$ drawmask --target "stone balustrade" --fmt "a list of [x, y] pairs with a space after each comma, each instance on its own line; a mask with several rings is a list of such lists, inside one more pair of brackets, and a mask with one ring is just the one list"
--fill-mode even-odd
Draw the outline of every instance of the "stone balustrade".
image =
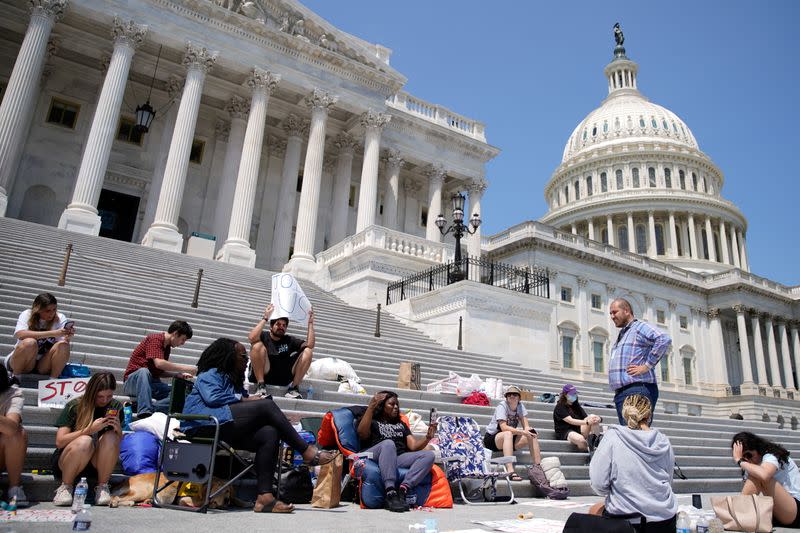
[[479, 141], [486, 142], [484, 124], [453, 112], [441, 106], [424, 101], [404, 92], [399, 92], [387, 99], [387, 105], [392, 108], [409, 113], [413, 115], [461, 133]]
[[337, 262], [345, 257], [351, 256], [366, 247], [376, 248], [396, 255], [400, 257], [409, 257], [425, 259], [437, 263], [443, 263], [454, 256], [454, 246], [447, 244], [430, 241], [424, 238], [373, 225], [360, 232], [346, 238], [335, 245], [316, 255], [316, 261], [319, 266], [326, 266]]

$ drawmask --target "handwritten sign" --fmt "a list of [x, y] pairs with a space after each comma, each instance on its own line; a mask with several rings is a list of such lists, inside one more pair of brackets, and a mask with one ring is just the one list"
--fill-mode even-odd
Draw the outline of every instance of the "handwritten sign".
[[271, 291], [272, 303], [275, 308], [270, 318], [272, 319], [281, 318], [287, 318], [291, 321], [304, 324], [307, 320], [309, 310], [311, 310], [311, 305], [308, 299], [294, 277], [291, 274], [281, 273], [272, 276], [272, 293]]
[[56, 379], [39, 381], [38, 392], [38, 407], [63, 407], [72, 399], [83, 395], [88, 384], [89, 378], [71, 378], [69, 379]]

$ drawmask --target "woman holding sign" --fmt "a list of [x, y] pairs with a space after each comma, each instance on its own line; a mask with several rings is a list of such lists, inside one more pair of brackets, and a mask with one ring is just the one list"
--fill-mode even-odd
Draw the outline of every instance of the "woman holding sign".
[[113, 398], [117, 379], [109, 372], [101, 372], [91, 376], [84, 395], [69, 401], [63, 409], [55, 425], [58, 429], [56, 435], [56, 449], [52, 458], [52, 465], [56, 478], [62, 478], [62, 483], [57, 490], [53, 501], [56, 506], [72, 506], [74, 482], [78, 476], [97, 479], [98, 483], [95, 493], [95, 505], [109, 505], [111, 498], [108, 482], [118, 459], [121, 439], [122, 404]]
[[20, 314], [14, 332], [16, 343], [14, 350], [7, 360], [7, 369], [16, 374], [34, 373], [49, 374], [51, 378], [58, 378], [70, 357], [70, 340], [74, 334], [74, 321], [67, 320], [65, 316], [57, 311], [57, 300], [51, 293], [43, 293], [36, 296], [31, 307]]

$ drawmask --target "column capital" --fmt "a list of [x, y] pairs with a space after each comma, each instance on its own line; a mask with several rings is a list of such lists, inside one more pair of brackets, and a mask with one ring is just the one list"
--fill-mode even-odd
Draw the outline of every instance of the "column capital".
[[340, 132], [335, 138], [333, 144], [338, 150], [339, 154], [348, 154], [352, 155], [357, 147], [358, 146], [358, 142], [353, 136], [346, 132]]
[[669, 216], [674, 217], [676, 213], [675, 210], [668, 210], [667, 212]]
[[270, 155], [279, 156], [284, 155], [287, 145], [286, 139], [282, 139], [272, 135], [267, 138], [267, 144], [269, 151]]
[[654, 300], [653, 296], [645, 294], [644, 296], [644, 300], [647, 305], [652, 304], [652, 303]]
[[272, 95], [278, 83], [281, 79], [281, 76], [255, 66], [250, 72], [245, 84], [254, 91], [265, 91]]
[[670, 311], [674, 312], [677, 308], [677, 302], [672, 301], [668, 301], [668, 307]]
[[437, 181], [441, 183], [446, 175], [446, 171], [441, 163], [435, 163], [424, 167], [422, 171], [424, 175], [428, 177], [431, 182]]
[[737, 304], [733, 306], [732, 306], [735, 311], [737, 315], [744, 315], [747, 311], [747, 307], [741, 304]]
[[695, 315], [699, 316], [703, 314], [704, 314], [704, 310], [702, 308], [693, 306], [693, 307], [690, 308], [690, 312]]
[[470, 196], [475, 195], [482, 195], [485, 191], [488, 185], [485, 180], [481, 179], [474, 179], [468, 183], [468, 191]]
[[611, 294], [615, 292], [616, 292], [617, 287], [615, 285], [606, 283], [606, 288], [607, 292], [609, 295]]
[[228, 112], [231, 119], [246, 119], [249, 112], [250, 102], [238, 95], [233, 95], [229, 100], [225, 106], [225, 110]]
[[32, 16], [40, 16], [53, 17], [56, 21], [63, 17], [63, 16], [68, 4], [68, 0], [29, 0], [29, 9]]
[[647, 213], [649, 217], [653, 217], [655, 213], [655, 211], [653, 210], [647, 210]]
[[215, 123], [215, 136], [220, 140], [227, 142], [230, 131], [230, 122], [218, 118]]
[[576, 279], [579, 287], [584, 287], [588, 285], [589, 279], [584, 277], [577, 277]]
[[784, 326], [784, 328], [787, 324], [789, 320], [784, 317], [780, 316], [775, 316], [774, 319], [774, 323], [779, 327]]
[[316, 109], [323, 109], [327, 112], [327, 109], [338, 101], [338, 97], [316, 87], [311, 93], [304, 98], [304, 102], [306, 106], [313, 110]]
[[148, 26], [135, 24], [132, 20], [125, 22], [122, 18], [115, 16], [113, 20], [111, 34], [115, 45], [125, 45], [135, 50], [143, 41], [148, 31]]
[[309, 122], [305, 119], [299, 117], [293, 113], [291, 113], [283, 120], [283, 128], [288, 137], [302, 137], [308, 132]]
[[368, 129], [373, 128], [381, 129], [390, 122], [391, 116], [387, 114], [376, 112], [370, 109], [360, 115], [360, 122], [362, 126]]
[[206, 48], [202, 46], [187, 42], [182, 63], [189, 71], [195, 69], [200, 70], [205, 74], [213, 67], [219, 55], [219, 51], [210, 51]]
[[405, 164], [405, 160], [402, 156], [399, 150], [390, 148], [391, 149], [387, 149], [383, 159], [390, 166], [395, 166], [399, 169]]
[[769, 323], [772, 324], [774, 317], [774, 315], [765, 312], [765, 313], [762, 314], [762, 319], [763, 317], [764, 321]]
[[634, 214], [634, 212], [632, 211], [626, 211], [625, 213], [628, 218], [632, 218]]
[[173, 75], [170, 75], [167, 79], [167, 90], [168, 96], [171, 100], [177, 97], [179, 97], [182, 90], [184, 81], [183, 79]]
[[416, 180], [406, 177], [403, 184], [404, 189], [407, 195], [413, 195], [421, 190], [421, 184]]
[[716, 308], [709, 308], [707, 312], [707, 315], [709, 319], [715, 319], [719, 318], [720, 313], [720, 309], [715, 307]]

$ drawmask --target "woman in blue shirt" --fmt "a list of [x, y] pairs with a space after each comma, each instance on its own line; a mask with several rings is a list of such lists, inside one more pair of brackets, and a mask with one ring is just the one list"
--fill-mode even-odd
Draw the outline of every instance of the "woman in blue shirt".
[[732, 438], [732, 458], [743, 471], [746, 479], [742, 491], [745, 495], [762, 494], [773, 497], [773, 517], [778, 526], [800, 529], [800, 470], [786, 448], [762, 438], [750, 432], [739, 432]]
[[[220, 424], [220, 438], [235, 447], [255, 452], [255, 463], [258, 496], [254, 506], [254, 512], [292, 513], [294, 507], [277, 499], [273, 485], [275, 468], [278, 456], [278, 444], [281, 439], [295, 450], [301, 452], [305, 462], [312, 465], [329, 463], [335, 456], [337, 452], [322, 451], [304, 441], [271, 398], [249, 397], [244, 387], [244, 374], [248, 359], [245, 347], [240, 342], [220, 337], [204, 350], [197, 363], [197, 377], [192, 390], [185, 403], [183, 414], [200, 414], [215, 416]], [[207, 435], [213, 431], [213, 422], [205, 420], [182, 422], [182, 428], [190, 435]]]

